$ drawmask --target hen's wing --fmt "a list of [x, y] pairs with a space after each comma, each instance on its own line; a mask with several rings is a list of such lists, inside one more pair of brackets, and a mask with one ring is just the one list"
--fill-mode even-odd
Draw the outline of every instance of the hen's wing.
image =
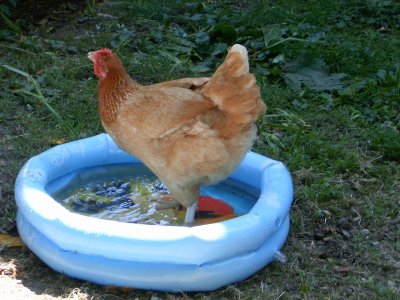
[[211, 79], [207, 77], [203, 77], [201, 78], [184, 78], [158, 83], [151, 86], [150, 87], [158, 88], [159, 87], [179, 87], [194, 90], [196, 90], [201, 87]]
[[181, 129], [190, 125], [196, 117], [211, 109], [216, 106], [214, 102], [203, 96], [199, 90], [204, 83], [208, 81], [208, 78], [185, 78], [177, 80], [165, 82], [149, 86], [144, 86], [130, 95], [128, 99], [121, 107], [118, 114], [118, 120], [120, 124], [124, 123], [136, 128], [144, 138], [151, 139], [161, 138], [170, 133]]

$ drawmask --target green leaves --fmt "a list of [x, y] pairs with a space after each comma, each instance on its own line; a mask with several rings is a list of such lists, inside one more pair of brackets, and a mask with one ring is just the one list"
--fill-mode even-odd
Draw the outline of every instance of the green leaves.
[[345, 8], [336, 13], [332, 19], [337, 24], [335, 24], [338, 29], [345, 29], [351, 27], [372, 27], [385, 32], [391, 29], [400, 28], [400, 1], [382, 0], [369, 0], [367, 1], [361, 1], [343, 2], [342, 4]]
[[344, 79], [347, 74], [339, 73], [329, 73], [329, 68], [323, 60], [319, 58], [308, 58], [304, 56], [301, 56], [292, 62], [285, 65], [285, 69], [284, 78], [286, 82], [293, 90], [300, 91], [304, 87], [309, 88], [310, 90], [319, 92], [324, 91], [329, 91], [342, 90], [345, 85]]
[[210, 33], [210, 35], [213, 41], [226, 43], [230, 44], [235, 43], [238, 37], [238, 34], [234, 27], [230, 25], [222, 23], [217, 23], [212, 29]]
[[8, 28], [8, 29], [16, 34], [20, 34], [21, 32], [21, 27], [9, 19], [6, 14], [2, 12], [2, 10], [6, 11], [7, 10], [3, 7], [1, 7], [0, 12], [0, 19]]
[[400, 161], [400, 132], [394, 128], [385, 126], [387, 127], [381, 127], [370, 131], [369, 133], [371, 137], [370, 146], [371, 150], [379, 151], [385, 160]]
[[396, 88], [397, 92], [397, 94], [399, 94], [400, 86], [400, 63], [393, 67], [395, 68], [390, 70], [380, 69], [377, 71], [376, 76], [381, 84], [386, 87], [392, 87]]
[[134, 33], [130, 30], [124, 26], [119, 26], [119, 28], [114, 37], [111, 41], [111, 46], [115, 49], [119, 49], [123, 47], [125, 47], [133, 41]]
[[199, 45], [209, 44], [210, 39], [209, 35], [205, 32], [204, 31], [200, 31], [195, 34], [195, 43]]
[[30, 88], [22, 88], [14, 90], [11, 92], [22, 94], [26, 96], [34, 98], [44, 105], [50, 112], [57, 121], [70, 133], [72, 133], [72, 128], [69, 123], [66, 123], [57, 111], [51, 106], [46, 98], [43, 94], [39, 84], [37, 80], [36, 80], [28, 73], [8, 65], [0, 65], [3, 67], [26, 78], [29, 84], [33, 86], [33, 93]]
[[27, 78], [31, 77], [30, 76], [29, 74], [23, 71], [8, 65], [3, 65], [1, 66], [13, 72], [23, 76]]

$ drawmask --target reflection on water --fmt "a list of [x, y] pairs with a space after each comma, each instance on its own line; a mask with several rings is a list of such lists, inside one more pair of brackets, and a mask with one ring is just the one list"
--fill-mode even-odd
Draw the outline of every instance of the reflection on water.
[[[93, 217], [124, 222], [129, 222], [149, 224], [176, 225], [183, 223], [184, 211], [180, 210], [178, 205], [168, 194], [168, 190], [143, 164], [118, 164], [84, 169], [63, 176], [53, 181], [46, 187], [48, 192], [61, 204], [69, 210], [74, 212]], [[203, 187], [200, 194], [222, 200], [232, 207], [234, 214], [240, 215], [248, 212], [257, 200], [259, 195], [259, 190], [234, 180], [228, 179], [216, 185]]]

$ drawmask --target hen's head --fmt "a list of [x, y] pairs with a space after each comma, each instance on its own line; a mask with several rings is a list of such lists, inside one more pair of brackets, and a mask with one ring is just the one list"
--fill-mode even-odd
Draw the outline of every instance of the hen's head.
[[106, 78], [109, 71], [114, 68], [118, 66], [121, 64], [118, 58], [110, 49], [105, 48], [94, 51], [88, 53], [88, 58], [93, 62], [94, 68], [94, 73], [101, 79], [102, 79]]

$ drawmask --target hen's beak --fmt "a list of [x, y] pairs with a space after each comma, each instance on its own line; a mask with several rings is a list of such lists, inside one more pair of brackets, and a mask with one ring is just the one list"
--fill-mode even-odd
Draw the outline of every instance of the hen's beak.
[[92, 52], [88, 52], [88, 56], [87, 56], [94, 64], [95, 60], [95, 52], [91, 51]]

